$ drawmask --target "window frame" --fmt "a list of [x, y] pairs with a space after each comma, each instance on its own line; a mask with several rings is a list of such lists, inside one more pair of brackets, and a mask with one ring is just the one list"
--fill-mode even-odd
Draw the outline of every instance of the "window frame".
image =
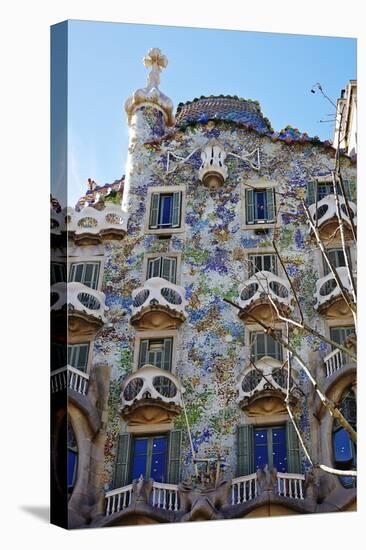
[[[141, 340], [147, 340], [172, 338], [171, 366], [171, 370], [169, 371], [171, 374], [175, 374], [176, 368], [176, 362], [178, 339], [179, 335], [177, 330], [172, 330], [146, 330], [136, 333], [135, 337], [134, 346], [133, 371], [134, 372], [138, 371], [140, 367], [139, 366], [140, 344]], [[161, 370], [164, 372], [164, 369]]]
[[[252, 328], [254, 329], [249, 331], [249, 353], [250, 361], [255, 364], [259, 361], [264, 357], [269, 357], [278, 361], [282, 363], [283, 361], [283, 346], [279, 343], [272, 339], [274, 342], [276, 348], [277, 346], [279, 350], [279, 354], [274, 357], [267, 354], [268, 349], [268, 345], [266, 337], [271, 338], [265, 331], [256, 328]], [[252, 349], [253, 340], [255, 334], [263, 334], [265, 338], [264, 342], [265, 352], [261, 357], [257, 357], [257, 352], [254, 356]], [[282, 337], [282, 328], [275, 328], [275, 332], [279, 332]]]
[[[331, 253], [336, 252], [337, 252], [337, 261], [336, 263], [338, 264], [338, 260], [339, 258], [338, 253], [341, 252], [344, 254], [343, 249], [341, 246], [337, 246], [332, 248], [327, 249], [328, 258]], [[331, 272], [325, 259], [323, 255], [321, 255], [323, 271], [323, 276], [327, 275]], [[351, 258], [350, 249], [347, 245], [346, 248], [346, 253], [350, 268], [352, 271], [352, 263]], [[336, 265], [333, 267], [337, 268], [338, 267], [342, 267], [341, 265]], [[345, 266], [345, 263], [342, 265]]]
[[[331, 433], [332, 462], [337, 469], [342, 469], [340, 462], [336, 460], [335, 441], [335, 434], [343, 430], [347, 435], [349, 447], [352, 457], [348, 462], [352, 462], [352, 464], [347, 464], [344, 469], [346, 470], [352, 467], [357, 467], [357, 445], [352, 441], [347, 431], [334, 419], [332, 424]], [[352, 391], [356, 407], [357, 407], [355, 392], [351, 385], [344, 389], [337, 405], [342, 414], [355, 430], [357, 430], [357, 418], [354, 423], [342, 410], [342, 403], [350, 392]], [[347, 489], [355, 488], [357, 484], [357, 478], [350, 476], [337, 476], [340, 484]]]
[[[173, 337], [157, 338], [141, 338], [139, 342], [138, 365], [138, 369], [142, 368], [146, 364], [150, 364], [163, 371], [172, 372], [173, 342]], [[161, 360], [161, 366], [156, 365], [152, 362], [149, 362], [149, 354], [153, 352], [147, 348], [145, 354], [146, 362], [142, 362], [142, 348], [145, 342], [148, 342], [148, 347], [151, 342], [160, 342], [161, 340], [163, 344], [163, 348]], [[169, 357], [169, 369], [165, 367], [166, 363], [166, 346], [168, 341], [169, 343], [168, 349]]]
[[[247, 262], [247, 272], [248, 278], [253, 276], [263, 270], [258, 270], [260, 271], [255, 270], [255, 267], [252, 262], [256, 263], [254, 258], [254, 261], [253, 258], [260, 257], [262, 258], [262, 267], [264, 262], [263, 261], [265, 256], [268, 257], [272, 257], [271, 264], [275, 263], [274, 264], [275, 268], [271, 273], [273, 273], [278, 276], [278, 262], [277, 257], [274, 251], [272, 252], [259, 252], [261, 253], [252, 252], [248, 253], [246, 258]], [[274, 258], [274, 262], [273, 261]]]
[[128, 477], [130, 484], [133, 479], [133, 475], [135, 452], [135, 444], [136, 440], [148, 440], [146, 458], [146, 463], [144, 479], [150, 479], [151, 475], [153, 452], [153, 443], [155, 439], [165, 439], [166, 443], [165, 456], [165, 462], [164, 475], [162, 476], [166, 479], [160, 482], [166, 483], [169, 465], [170, 437], [170, 433], [155, 433], [146, 435], [133, 434], [131, 444], [131, 454], [129, 462], [129, 466]]
[[[286, 462], [286, 468], [285, 472], [287, 472], [287, 455], [288, 453], [286, 435], [286, 424], [277, 425], [263, 426], [253, 426], [253, 461], [255, 469], [256, 467], [256, 448], [255, 437], [255, 432], [261, 430], [267, 430], [267, 444], [261, 446], [265, 446], [268, 450], [268, 468], [274, 468], [273, 453], [273, 446], [274, 448], [273, 439], [273, 431], [280, 429], [284, 431], [285, 458]], [[269, 434], [272, 436], [269, 438]]]
[[[68, 342], [66, 351], [67, 355], [67, 364], [71, 364], [69, 365], [76, 369], [77, 369], [86, 374], [89, 374], [91, 347], [92, 349], [91, 342], [89, 341], [85, 341], [83, 342], [74, 343]], [[86, 355], [86, 359], [85, 370], [83, 370], [79, 367], [72, 365], [69, 361], [69, 348], [79, 348], [82, 346], [86, 346], [87, 348]], [[80, 354], [80, 349], [78, 355], [79, 356]]]
[[[181, 233], [185, 231], [185, 200], [186, 190], [185, 186], [179, 185], [180, 186], [175, 185], [173, 186], [157, 186], [148, 188], [147, 200], [144, 221], [144, 232], [147, 234], [155, 234], [168, 235], [177, 233]], [[160, 211], [160, 198], [164, 195], [172, 195], [175, 193], [180, 193], [180, 199], [179, 203], [180, 213], [180, 221], [179, 226], [159, 227], [151, 226], [151, 220], [154, 196], [158, 194], [160, 196], [159, 201], [159, 213]], [[172, 204], [172, 209], [175, 207]], [[172, 215], [173, 217], [173, 210]]]
[[[152, 262], [159, 260], [159, 275], [152, 275], [155, 277], [159, 277], [165, 279], [173, 284], [177, 284], [178, 274], [178, 264], [180, 268], [180, 263], [178, 260], [178, 254], [172, 254], [166, 253], [168, 254], [150, 254], [146, 256], [146, 260], [144, 266], [145, 282], [151, 278], [149, 275], [150, 266]], [[174, 261], [175, 265], [175, 280], [171, 281], [163, 277], [162, 273], [163, 267], [163, 262], [167, 259]]]
[[[94, 290], [98, 290], [100, 286], [101, 272], [101, 262], [97, 260], [79, 260], [75, 261], [69, 262], [68, 282], [80, 282], [80, 284], [83, 284], [89, 288]], [[95, 278], [95, 286], [85, 285], [85, 277], [85, 273], [88, 265], [92, 265], [96, 267], [97, 274]], [[75, 268], [75, 273], [76, 275], [77, 266], [83, 265], [83, 276], [80, 278], [84, 279], [84, 280], [78, 281], [74, 281], [72, 278], [73, 271]], [[94, 272], [93, 275], [94, 277]]]

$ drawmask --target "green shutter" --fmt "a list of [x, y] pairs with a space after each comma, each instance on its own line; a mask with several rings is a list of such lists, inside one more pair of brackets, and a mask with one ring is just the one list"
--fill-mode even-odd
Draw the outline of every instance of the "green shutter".
[[175, 284], [176, 280], [176, 258], [163, 257], [162, 260], [161, 277]]
[[164, 355], [163, 366], [164, 370], [171, 371], [172, 355], [172, 338], [166, 338], [168, 339], [164, 339]]
[[254, 223], [254, 194], [252, 189], [248, 189], [250, 190], [246, 190], [246, 223], [249, 224]]
[[172, 430], [170, 434], [169, 443], [169, 456], [168, 469], [167, 482], [173, 484], [178, 484], [180, 481], [181, 450], [182, 434], [182, 430]]
[[267, 221], [269, 222], [274, 221], [275, 217], [275, 206], [274, 195], [275, 197], [274, 189], [271, 188], [266, 190], [267, 208]]
[[159, 206], [160, 198], [160, 194], [158, 193], [152, 193], [151, 199], [150, 216], [149, 224], [149, 228], [153, 229], [158, 227]]
[[288, 473], [301, 473], [301, 466], [300, 455], [299, 440], [293, 424], [291, 420], [286, 423], [286, 434], [287, 456], [287, 469]]
[[129, 465], [131, 442], [131, 434], [127, 433], [121, 433], [118, 437], [117, 451], [113, 483], [113, 487], [116, 488], [122, 487], [128, 484], [129, 478]]
[[307, 192], [306, 201], [307, 205], [310, 205], [315, 203], [315, 188], [316, 184], [314, 181], [311, 181], [307, 182]]
[[174, 192], [173, 195], [172, 217], [172, 226], [173, 228], [180, 227], [181, 209], [181, 192]]
[[147, 365], [147, 357], [149, 340], [142, 340], [140, 341], [139, 358], [139, 363], [138, 361], [139, 368], [143, 367], [146, 363]]
[[250, 475], [248, 474], [254, 473], [253, 446], [253, 427], [250, 425], [244, 425], [242, 426], [238, 426], [238, 435], [237, 442], [238, 446], [237, 451], [237, 476]]

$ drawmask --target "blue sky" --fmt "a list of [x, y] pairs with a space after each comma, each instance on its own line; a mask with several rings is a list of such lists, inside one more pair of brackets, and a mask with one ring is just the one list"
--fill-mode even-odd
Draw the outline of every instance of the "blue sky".
[[268, 117], [274, 129], [279, 130], [289, 124], [311, 135], [317, 135], [322, 139], [332, 139], [334, 123], [322, 123], [318, 121], [332, 118], [332, 107], [321, 95], [310, 93], [313, 84], [320, 82], [329, 97], [335, 101], [349, 80], [356, 77], [356, 39], [344, 38], [200, 29], [117, 23], [70, 21], [69, 26], [69, 86], [68, 103], [69, 161], [68, 166], [69, 204], [74, 205], [86, 189], [87, 178], [91, 176], [99, 185], [118, 179], [124, 172], [128, 142], [127, 120], [123, 106], [126, 99], [135, 89], [145, 87], [147, 72], [142, 63], [142, 58], [151, 47], [159, 47], [168, 58], [169, 64], [161, 76], [161, 90], [177, 104], [201, 95], [229, 94], [259, 100], [264, 116]]

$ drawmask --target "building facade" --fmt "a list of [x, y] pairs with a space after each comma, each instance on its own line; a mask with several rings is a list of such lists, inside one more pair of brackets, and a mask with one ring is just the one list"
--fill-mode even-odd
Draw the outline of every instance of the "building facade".
[[[156, 47], [143, 60], [149, 71], [147, 86], [135, 92], [125, 103], [130, 137], [125, 177], [115, 182], [111, 193], [96, 193], [95, 182], [89, 181], [89, 200], [84, 198], [75, 209], [52, 209], [52, 314], [55, 325], [67, 322], [67, 345], [56, 335], [53, 341], [53, 369], [51, 374], [55, 444], [68, 434], [67, 488], [69, 527], [92, 527], [354, 510], [356, 498], [355, 477], [348, 472], [356, 467], [356, 448], [348, 430], [325, 407], [310, 378], [315, 379], [323, 395], [336, 405], [352, 428], [356, 428], [355, 290], [356, 264], [355, 234], [357, 225], [355, 160], [343, 153], [339, 159], [341, 182], [334, 193], [335, 148], [291, 127], [275, 133], [256, 101], [231, 96], [201, 97], [179, 106], [174, 114], [171, 100], [160, 91], [160, 74], [168, 61]], [[67, 408], [56, 407], [62, 391], [67, 391]], [[338, 475], [323, 470], [319, 464], [338, 470]], [[61, 236], [67, 234], [67, 251], [60, 243]]]

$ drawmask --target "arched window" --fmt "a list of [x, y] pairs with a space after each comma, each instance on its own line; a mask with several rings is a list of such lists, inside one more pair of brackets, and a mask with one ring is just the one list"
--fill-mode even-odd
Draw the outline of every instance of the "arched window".
[[[335, 468], [342, 470], [350, 470], [356, 467], [356, 445], [351, 439], [349, 434], [345, 429], [340, 426], [339, 422], [335, 419], [333, 426], [333, 448]], [[352, 427], [356, 430], [356, 401], [354, 391], [352, 388], [348, 388], [343, 394], [340, 402], [338, 406], [339, 410]], [[347, 488], [355, 487], [356, 483], [356, 477], [350, 476], [340, 476], [339, 479], [343, 486]]]
[[70, 419], [68, 417], [67, 428], [67, 480], [68, 494], [71, 495], [76, 481], [77, 468], [78, 464], [78, 449], [76, 439], [71, 423]]

